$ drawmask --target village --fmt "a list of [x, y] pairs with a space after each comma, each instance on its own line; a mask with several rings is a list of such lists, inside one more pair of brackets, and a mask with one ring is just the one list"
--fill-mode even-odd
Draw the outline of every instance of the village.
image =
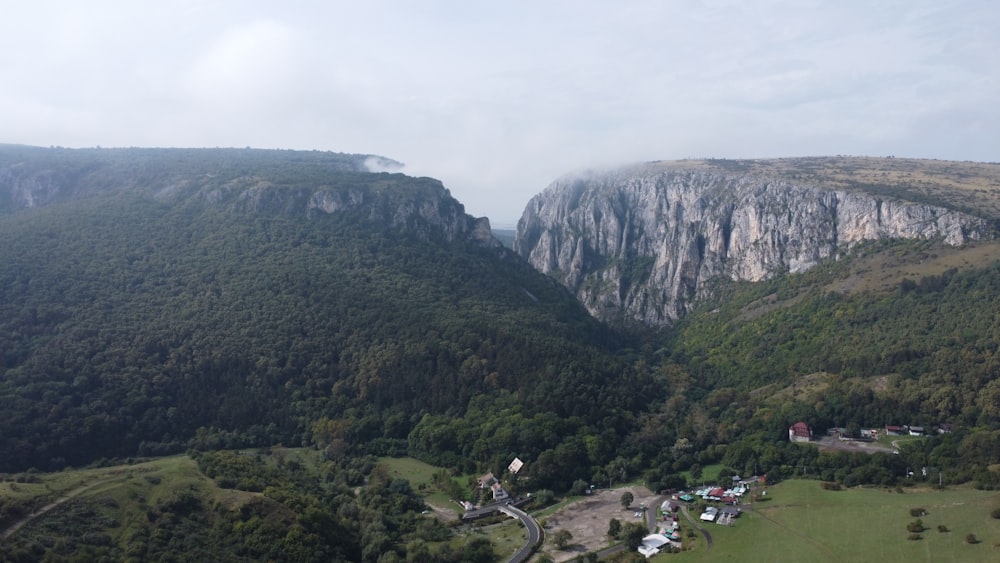
[[[476, 479], [479, 503], [462, 501], [463, 521], [469, 522], [500, 513], [520, 520], [528, 530], [537, 529], [537, 535], [529, 534], [529, 544], [522, 553], [530, 557], [531, 549], [541, 547], [544, 536], [565, 530], [574, 540], [575, 550], [546, 551], [554, 561], [568, 560], [579, 550], [605, 551], [616, 548], [605, 543], [608, 522], [620, 518], [615, 510], [615, 494], [635, 496], [637, 509], [629, 503], [621, 502], [621, 510], [647, 525], [649, 532], [634, 549], [647, 558], [663, 552], [679, 552], [685, 549], [685, 538], [703, 537], [711, 545], [711, 534], [704, 525], [733, 526], [746, 508], [744, 504], [768, 499], [766, 475], [743, 478], [738, 475], [718, 476], [719, 483], [683, 490], [652, 491], [638, 486], [629, 486], [612, 489], [597, 489], [592, 484], [584, 494], [592, 498], [578, 501], [545, 517], [540, 523], [519, 508], [529, 504], [532, 499], [531, 495], [521, 497], [510, 494], [500, 478], [489, 472]], [[927, 435], [928, 429], [915, 425], [892, 425], [849, 429], [840, 427], [830, 428], [824, 435], [817, 437], [807, 423], [799, 420], [788, 428], [788, 441], [800, 443], [813, 443], [821, 448], [856, 449], [870, 453], [898, 453], [898, 442], [893, 440], [886, 445], [885, 437], [918, 437]], [[515, 476], [525, 464], [515, 457], [506, 470]], [[938, 433], [952, 432], [950, 425], [942, 424], [933, 430]]]

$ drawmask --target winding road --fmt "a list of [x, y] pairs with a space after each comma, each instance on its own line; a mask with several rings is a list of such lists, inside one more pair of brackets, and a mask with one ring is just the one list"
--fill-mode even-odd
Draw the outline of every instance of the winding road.
[[525, 561], [534, 553], [534, 549], [540, 544], [542, 537], [542, 531], [540, 526], [537, 521], [527, 513], [511, 505], [507, 505], [498, 509], [503, 513], [520, 520], [528, 532], [528, 539], [526, 545], [519, 550], [509, 561], [512, 563], [521, 563]]
[[682, 503], [681, 510], [684, 516], [692, 526], [700, 532], [705, 538], [708, 550], [712, 549], [713, 540], [710, 532], [706, 529], [701, 527], [691, 516], [686, 505]]

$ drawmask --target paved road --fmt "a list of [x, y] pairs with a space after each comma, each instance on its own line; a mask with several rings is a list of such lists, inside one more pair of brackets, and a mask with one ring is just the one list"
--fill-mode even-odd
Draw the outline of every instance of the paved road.
[[526, 545], [519, 550], [509, 561], [512, 563], [521, 563], [527, 560], [533, 553], [535, 548], [540, 544], [542, 537], [542, 531], [540, 526], [535, 519], [525, 512], [513, 506], [503, 506], [500, 511], [512, 517], [519, 519], [525, 527], [528, 532], [528, 539]]
[[654, 503], [646, 508], [647, 520], [647, 526], [650, 534], [657, 532], [658, 527], [657, 516], [658, 510], [662, 503], [669, 499], [669, 496], [660, 496], [655, 499]]

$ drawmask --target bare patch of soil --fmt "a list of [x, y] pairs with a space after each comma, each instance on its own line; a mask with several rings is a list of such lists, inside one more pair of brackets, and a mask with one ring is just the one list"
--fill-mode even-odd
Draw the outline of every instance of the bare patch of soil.
[[866, 453], [870, 454], [879, 453], [894, 453], [895, 450], [873, 442], [855, 441], [847, 440], [843, 441], [835, 437], [825, 436], [815, 441], [815, 442], [821, 450], [831, 450]]
[[[562, 508], [552, 515], [538, 518], [540, 522], [544, 520], [546, 540], [541, 550], [557, 562], [566, 561], [588, 552], [595, 552], [612, 544], [606, 536], [611, 519], [616, 518], [624, 524], [630, 522], [644, 522], [644, 518], [639, 508], [641, 503], [645, 503], [649, 510], [655, 511], [657, 496], [643, 486], [632, 486], [607, 490], [602, 490]], [[557, 550], [549, 539], [560, 529], [567, 530], [573, 535], [566, 550]], [[622, 494], [627, 491], [631, 492], [634, 498], [631, 507], [627, 510], [622, 508], [620, 501]]]

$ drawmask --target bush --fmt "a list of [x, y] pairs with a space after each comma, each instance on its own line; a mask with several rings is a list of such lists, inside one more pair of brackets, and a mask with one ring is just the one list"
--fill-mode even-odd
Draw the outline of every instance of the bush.
[[975, 544], [979, 543], [979, 542], [978, 538], [974, 535], [975, 534], [969, 533], [965, 538], [966, 543], [971, 544]]
[[991, 517], [995, 519], [1000, 519], [1000, 507], [997, 508], [991, 511]]
[[938, 527], [937, 528], [940, 533], [946, 533], [950, 531], [945, 525], [938, 525]]
[[922, 539], [922, 535], [918, 533], [910, 533], [907, 539], [913, 541]]
[[911, 508], [910, 511], [911, 516], [916, 517], [920, 517], [928, 515], [926, 511], [923, 507], [917, 507], [915, 508]]
[[623, 509], [627, 509], [631, 504], [634, 500], [634, 497], [632, 493], [626, 490], [621, 496], [620, 503]]
[[609, 528], [607, 534], [610, 537], [614, 539], [620, 539], [620, 536], [622, 528], [621, 521], [616, 518], [612, 518], [609, 523]]
[[926, 529], [923, 524], [922, 520], [918, 518], [918, 519], [912, 522], [907, 525], [907, 531], [914, 533], [920, 533]]
[[565, 550], [569, 546], [569, 542], [573, 539], [572, 533], [565, 529], [559, 529], [553, 536], [553, 541], [557, 549], [561, 550]]
[[838, 491], [842, 490], [842, 486], [838, 483], [834, 482], [825, 481], [820, 483], [820, 487], [825, 490]]

